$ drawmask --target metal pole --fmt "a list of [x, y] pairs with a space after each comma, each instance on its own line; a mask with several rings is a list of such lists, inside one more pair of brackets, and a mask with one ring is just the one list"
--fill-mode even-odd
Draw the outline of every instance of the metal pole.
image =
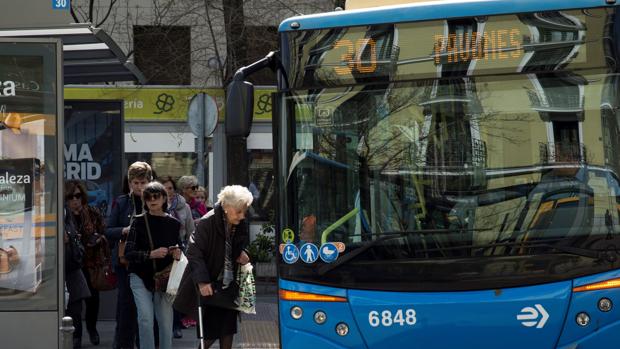
[[197, 136], [197, 178], [200, 185], [204, 187], [205, 185], [205, 168], [204, 164], [205, 154], [205, 133], [206, 103], [206, 93], [199, 93], [199, 113], [200, 119], [198, 128], [199, 132]]
[[62, 318], [62, 325], [60, 329], [62, 338], [62, 349], [73, 349], [73, 335], [75, 328], [73, 325], [73, 321], [71, 317], [67, 316]]

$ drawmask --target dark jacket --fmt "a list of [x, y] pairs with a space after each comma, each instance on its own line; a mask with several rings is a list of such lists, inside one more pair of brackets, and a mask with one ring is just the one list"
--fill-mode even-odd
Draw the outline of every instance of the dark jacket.
[[69, 237], [69, 241], [64, 244], [65, 249], [64, 253], [65, 283], [69, 297], [67, 304], [72, 303], [91, 296], [91, 294], [86, 280], [82, 270], [84, 251], [75, 226], [70, 214], [67, 209], [65, 212], [65, 226], [64, 228], [65, 232]]
[[[216, 281], [224, 266], [225, 242], [224, 211], [218, 203], [213, 210], [203, 218], [199, 222], [194, 233], [190, 239], [187, 253], [188, 265], [184, 273], [174, 305], [177, 310], [189, 315], [195, 315], [197, 311], [197, 284], [202, 283], [211, 283]], [[236, 228], [232, 243], [232, 252], [233, 260], [237, 259], [242, 251], [246, 250], [249, 243], [249, 228], [247, 220], [243, 220]], [[235, 263], [235, 278], [238, 270], [237, 263]]]
[[[164, 216], [155, 216], [148, 213], [136, 216], [132, 223], [127, 241], [125, 253], [127, 259], [129, 263], [128, 271], [139, 276], [148, 290], [153, 291], [154, 287], [153, 277], [155, 273], [163, 270], [174, 262], [170, 254], [163, 258], [153, 259], [150, 258], [150, 252], [155, 249], [162, 247], [179, 246], [181, 245], [178, 232], [181, 226], [180, 222], [173, 217], [167, 214]], [[148, 226], [150, 230], [153, 247], [151, 244], [145, 218], [148, 218]]]
[[[118, 243], [122, 235], [122, 229], [129, 226], [133, 215], [141, 213], [142, 211], [142, 201], [139, 199], [132, 203], [130, 194], [126, 195], [122, 195], [116, 198], [113, 203], [110, 215], [107, 217], [105, 233], [107, 239], [112, 247], [112, 261], [114, 266], [117, 266], [118, 260]], [[137, 212], [134, 214], [134, 204]]]

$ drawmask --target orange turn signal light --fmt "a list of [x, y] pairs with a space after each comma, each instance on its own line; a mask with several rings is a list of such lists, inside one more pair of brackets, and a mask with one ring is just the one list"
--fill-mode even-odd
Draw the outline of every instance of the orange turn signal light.
[[591, 291], [608, 289], [615, 288], [620, 288], [620, 278], [614, 278], [616, 279], [612, 279], [596, 283], [586, 285], [573, 288], [573, 292], [578, 292]]
[[301, 292], [280, 289], [279, 292], [279, 297], [281, 300], [292, 301], [300, 301], [323, 302], [347, 302], [347, 298], [334, 296], [318, 294]]

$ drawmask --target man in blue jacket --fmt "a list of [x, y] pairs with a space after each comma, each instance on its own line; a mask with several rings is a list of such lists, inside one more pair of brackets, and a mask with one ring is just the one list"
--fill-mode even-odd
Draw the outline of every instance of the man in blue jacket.
[[129, 282], [126, 263], [123, 257], [119, 255], [119, 246], [123, 246], [129, 232], [129, 228], [134, 217], [143, 211], [142, 193], [145, 187], [153, 179], [151, 166], [144, 162], [135, 162], [128, 169], [127, 178], [130, 192], [115, 199], [111, 212], [107, 219], [106, 237], [113, 246], [112, 253], [114, 268], [118, 278], [117, 291], [116, 328], [113, 349], [134, 348], [137, 332], [137, 317], [136, 308]]

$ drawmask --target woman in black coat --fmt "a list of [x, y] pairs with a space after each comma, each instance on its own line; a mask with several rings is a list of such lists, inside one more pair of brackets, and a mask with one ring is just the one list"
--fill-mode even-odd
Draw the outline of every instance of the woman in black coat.
[[[176, 308], [187, 313], [195, 313], [196, 289], [204, 297], [212, 296], [215, 289], [224, 289], [235, 283], [238, 266], [249, 263], [249, 257], [246, 251], [249, 241], [248, 225], [245, 219], [245, 215], [252, 202], [253, 198], [248, 189], [237, 185], [224, 187], [218, 195], [218, 201], [213, 210], [200, 220], [190, 241], [187, 253], [189, 264], [177, 297]], [[238, 311], [212, 306], [202, 306], [203, 328], [205, 332], [205, 348], [210, 347], [216, 340], [220, 340], [220, 349], [232, 348], [233, 336], [237, 331], [237, 321]], [[184, 300], [186, 304], [178, 304]]]

